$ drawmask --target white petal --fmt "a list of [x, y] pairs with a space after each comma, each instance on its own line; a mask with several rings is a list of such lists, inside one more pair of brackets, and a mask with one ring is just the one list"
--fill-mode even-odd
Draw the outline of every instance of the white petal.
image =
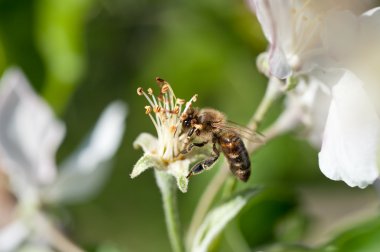
[[274, 76], [280, 79], [285, 79], [291, 75], [292, 74], [292, 70], [284, 53], [281, 48], [276, 45], [273, 45], [273, 50], [272, 48], [270, 52], [269, 59], [270, 73]]
[[186, 178], [189, 172], [190, 160], [186, 159], [184, 160], [177, 161], [175, 162], [170, 164], [168, 168], [168, 173], [172, 175], [176, 178], [177, 183], [177, 187], [184, 193], [187, 192], [188, 184], [188, 178]]
[[371, 16], [375, 16], [380, 15], [380, 7], [376, 7], [374, 8], [373, 8], [369, 10], [362, 14], [362, 16], [366, 16], [370, 17]]
[[333, 89], [333, 96], [326, 125], [321, 152], [319, 154], [319, 164], [322, 171], [329, 178], [335, 180], [342, 180], [351, 186], [356, 186], [363, 188], [372, 183], [378, 177], [377, 162], [378, 145], [379, 141], [380, 120], [362, 86], [362, 82], [353, 74], [347, 71], [339, 82]]
[[30, 232], [30, 231], [22, 222], [17, 220], [4, 227], [3, 226], [0, 230], [0, 251], [5, 251], [3, 252], [12, 251], [17, 251], [17, 247], [21, 245], [21, 244], [27, 237]]
[[105, 109], [91, 134], [83, 142], [77, 151], [64, 162], [60, 169], [60, 173], [57, 180], [47, 193], [48, 200], [56, 202], [68, 202], [81, 201], [94, 195], [101, 187], [108, 176], [111, 166], [110, 162], [121, 142], [125, 127], [125, 118], [127, 114], [127, 108], [123, 102], [118, 101], [112, 103]]
[[284, 51], [283, 50], [283, 46], [288, 44], [292, 34], [290, 22], [290, 8], [289, 1], [279, 0], [273, 0], [269, 1], [265, 0], [251, 0], [250, 2], [262, 27], [264, 33], [270, 44], [269, 55], [269, 59], [270, 71], [272, 75], [278, 78], [283, 79], [291, 75], [291, 69], [289, 65]]
[[331, 94], [326, 93], [322, 88], [325, 88], [324, 84], [314, 77], [310, 77], [307, 90], [306, 91], [302, 98], [302, 101], [305, 107], [308, 118], [307, 118], [309, 125], [308, 139], [313, 146], [320, 148], [321, 146], [323, 135], [324, 130], [330, 105], [331, 101]]
[[164, 170], [165, 168], [164, 164], [162, 164], [162, 162], [154, 156], [149, 154], [146, 154], [140, 158], [135, 165], [130, 175], [132, 179], [140, 175], [141, 173], [150, 168], [154, 168], [158, 170]]
[[133, 143], [133, 147], [136, 149], [140, 147], [143, 149], [144, 153], [153, 153], [157, 152], [158, 145], [158, 141], [157, 138], [152, 135], [148, 133], [141, 133], [136, 139]]
[[[357, 43], [360, 36], [359, 31], [359, 21], [357, 17], [352, 13], [348, 11], [334, 11], [329, 14], [326, 18], [321, 32], [322, 40], [323, 44], [327, 51], [329, 51], [332, 57], [340, 60], [346, 57], [354, 52], [354, 48]], [[336, 35], [339, 34], [339, 36]]]
[[12, 173], [19, 173], [19, 176], [25, 175], [29, 182], [46, 183], [50, 183], [55, 177], [56, 172], [55, 155], [57, 149], [62, 140], [65, 130], [61, 122], [57, 120], [49, 106], [33, 91], [28, 82], [20, 70], [16, 69], [10, 69], [4, 75], [1, 81], [0, 100], [0, 144], [1, 162], [5, 169], [12, 175]]

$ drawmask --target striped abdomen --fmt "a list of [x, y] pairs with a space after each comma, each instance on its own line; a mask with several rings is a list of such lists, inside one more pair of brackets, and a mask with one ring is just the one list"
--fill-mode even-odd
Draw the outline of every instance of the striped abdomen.
[[218, 141], [222, 151], [227, 159], [229, 163], [231, 172], [237, 177], [241, 180], [245, 182], [247, 181], [250, 175], [250, 161], [248, 153], [242, 140], [236, 133], [230, 132], [221, 132], [218, 138]]

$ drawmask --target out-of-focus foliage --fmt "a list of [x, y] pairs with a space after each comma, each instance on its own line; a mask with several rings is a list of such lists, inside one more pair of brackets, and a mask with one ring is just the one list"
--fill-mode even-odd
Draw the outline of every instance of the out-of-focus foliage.
[[[132, 142], [140, 132], [153, 132], [153, 127], [144, 112], [145, 100], [136, 95], [136, 88], [152, 86], [157, 75], [170, 82], [177, 95], [182, 98], [189, 98], [196, 93], [200, 96], [196, 105], [213, 107], [225, 112], [231, 120], [244, 125], [248, 121], [264, 92], [267, 80], [256, 71], [255, 57], [267, 47], [260, 28], [245, 1], [217, 0], [206, 1], [102, 0], [0, 0], [0, 71], [11, 65], [17, 65], [22, 68], [38, 92], [45, 96], [67, 125], [67, 136], [57, 156], [61, 161], [70, 153], [93, 125], [103, 108], [112, 100], [119, 99], [126, 101], [129, 105], [128, 129], [114, 162], [115, 167], [105, 189], [91, 202], [54, 211], [64, 220], [72, 239], [90, 251], [170, 251], [168, 243], [160, 196], [151, 171], [146, 172], [133, 181], [128, 176], [141, 153], [132, 148]], [[304, 188], [328, 188], [339, 193], [330, 196], [328, 191], [318, 196], [331, 199], [320, 204], [326, 215], [333, 213], [343, 215], [358, 204], [354, 201], [341, 203], [342, 196], [357, 194], [368, 201], [360, 203], [364, 209], [366, 203], [376, 198], [371, 188], [364, 190], [350, 189], [341, 183], [330, 181], [323, 177], [317, 166], [317, 152], [306, 143], [289, 134], [266, 144], [252, 159], [252, 175], [248, 184], [239, 183], [239, 188], [262, 185], [270, 188], [246, 206], [235, 221], [229, 224], [219, 246], [221, 251], [241, 251], [242, 247], [257, 250], [279, 244], [275, 251], [290, 247], [287, 251], [304, 251], [299, 245], [309, 233], [311, 227], [319, 222], [307, 206], [303, 197], [317, 197], [301, 194]], [[346, 251], [376, 251], [380, 247], [375, 241], [380, 229], [375, 221], [357, 229], [348, 231], [330, 243], [326, 242], [313, 247], [322, 248], [323, 244], [329, 244], [326, 249], [333, 245]], [[194, 207], [209, 181], [219, 171], [217, 166], [211, 170], [191, 178], [188, 193], [179, 195], [181, 218], [184, 228], [188, 226]], [[264, 123], [264, 128], [276, 115], [283, 104], [279, 103], [270, 111], [269, 117]], [[241, 241], [240, 247], [236, 249], [236, 241]]]

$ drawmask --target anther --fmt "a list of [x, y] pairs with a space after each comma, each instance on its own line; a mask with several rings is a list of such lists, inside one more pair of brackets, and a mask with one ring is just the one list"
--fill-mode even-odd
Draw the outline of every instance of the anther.
[[196, 94], [192, 97], [192, 101], [195, 102], [197, 101], [198, 94]]
[[146, 109], [145, 113], [147, 114], [150, 114], [152, 110], [151, 106], [145, 106], [145, 111]]
[[137, 88], [137, 93], [139, 96], [143, 95], [144, 92], [142, 87], [138, 87], [140, 88]]
[[159, 77], [156, 77], [156, 81], [159, 86], [163, 85], [165, 82], [166, 81]]
[[148, 88], [148, 90], [147, 90], [149, 95], [153, 95], [153, 91], [152, 88]]
[[179, 112], [179, 107], [176, 105], [172, 111], [174, 114], [178, 114]]
[[175, 125], [171, 125], [170, 128], [170, 132], [173, 133], [176, 131], [177, 127]]
[[161, 88], [161, 93], [166, 94], [164, 93], [168, 93], [167, 92], [170, 88], [168, 84], [164, 84]]
[[178, 98], [177, 97], [176, 103], [180, 105], [181, 105], [185, 104], [186, 101], [184, 99]]
[[153, 110], [155, 113], [159, 113], [161, 111], [161, 107], [157, 106], [156, 105], [153, 109]]

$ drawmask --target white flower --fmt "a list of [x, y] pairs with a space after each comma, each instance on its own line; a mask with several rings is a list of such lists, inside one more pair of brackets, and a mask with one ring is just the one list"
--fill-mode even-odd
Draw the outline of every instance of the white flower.
[[333, 88], [332, 95], [332, 100], [325, 128], [323, 143], [319, 157], [319, 164], [322, 171], [329, 178], [335, 180], [342, 180], [351, 186], [357, 186], [363, 188], [372, 183], [379, 175], [377, 164], [378, 149], [379, 145], [380, 119], [364, 89], [364, 83], [348, 70]]
[[192, 152], [187, 155], [180, 155], [180, 151], [182, 151], [184, 146], [184, 137], [181, 133], [181, 128], [180, 117], [183, 111], [186, 111], [196, 100], [196, 94], [187, 103], [182, 99], [176, 97], [170, 85], [164, 80], [157, 78], [157, 82], [160, 88], [160, 94], [156, 97], [153, 93], [153, 91], [150, 87], [147, 94], [142, 88], [138, 88], [137, 93], [145, 96], [149, 103], [149, 105], [145, 107], [146, 113], [150, 118], [157, 131], [157, 138], [147, 133], [141, 133], [133, 143], [135, 148], [141, 147], [144, 151], [144, 155], [135, 165], [130, 177], [134, 178], [150, 167], [158, 170], [167, 172], [175, 177], [177, 181], [178, 188], [183, 192], [187, 191], [189, 167], [191, 162], [195, 160], [195, 152]]
[[331, 95], [327, 86], [319, 79], [315, 76], [311, 75], [308, 79], [301, 78], [298, 82], [297, 86], [292, 90], [288, 91], [285, 101], [285, 108], [283, 112], [276, 121], [274, 127], [284, 132], [294, 129], [302, 125], [303, 129], [300, 134], [307, 138], [311, 144], [317, 148], [321, 146], [323, 132], [331, 99]]
[[286, 79], [287, 85], [283, 88], [287, 91], [286, 108], [275, 124], [291, 130], [300, 125], [306, 126], [307, 138], [317, 147], [322, 144], [319, 160], [321, 170], [328, 177], [335, 180], [342, 180], [351, 186], [365, 187], [378, 177], [377, 163], [378, 137], [378, 116], [380, 105], [378, 94], [380, 90], [380, 74], [378, 70], [380, 65], [379, 45], [380, 41], [380, 10], [375, 8], [358, 17], [354, 13], [364, 10], [373, 5], [371, 1], [323, 1], [251, 0], [259, 21], [270, 44], [269, 51], [258, 58], [258, 65], [267, 76]]
[[[121, 102], [113, 102], [103, 113], [91, 135], [86, 139], [78, 150], [57, 170], [55, 162], [55, 153], [64, 136], [64, 125], [55, 118], [51, 109], [33, 90], [19, 69], [11, 69], [6, 72], [1, 80], [0, 93], [0, 166], [9, 181], [6, 193], [15, 197], [16, 202], [12, 212], [10, 222], [5, 225], [0, 226], [0, 251], [13, 251], [23, 240], [36, 235], [42, 235], [43, 229], [38, 217], [42, 211], [40, 207], [43, 204], [51, 204], [68, 203], [87, 198], [93, 195], [100, 187], [109, 171], [109, 164], [121, 140], [124, 129], [124, 121], [126, 114], [126, 106]], [[0, 187], [5, 184], [0, 180]]]
[[[325, 44], [328, 49], [340, 48], [334, 56], [337, 63], [342, 69], [343, 75], [332, 89], [332, 100], [325, 128], [323, 143], [319, 158], [320, 168], [326, 176], [334, 180], [342, 180], [351, 186], [357, 186], [363, 188], [374, 182], [379, 175], [378, 163], [380, 122], [379, 109], [380, 74], [378, 70], [380, 65], [379, 47], [380, 43], [380, 8], [375, 8], [358, 17], [350, 13], [336, 13], [331, 17], [333, 25], [326, 27], [325, 36]], [[350, 40], [334, 40], [332, 37], [337, 28], [346, 29], [345, 36], [354, 40], [353, 44]]]
[[335, 9], [342, 9], [361, 10], [371, 4], [367, 1], [339, 0], [341, 1], [321, 0], [316, 1], [308, 0], [250, 0], [250, 3], [262, 27], [265, 36], [270, 44], [268, 52], [259, 57], [259, 68], [265, 73], [270, 76], [274, 76], [281, 79], [285, 79], [291, 76], [309, 71], [323, 59], [325, 52], [322, 45], [320, 33], [323, 22], [329, 12]]

